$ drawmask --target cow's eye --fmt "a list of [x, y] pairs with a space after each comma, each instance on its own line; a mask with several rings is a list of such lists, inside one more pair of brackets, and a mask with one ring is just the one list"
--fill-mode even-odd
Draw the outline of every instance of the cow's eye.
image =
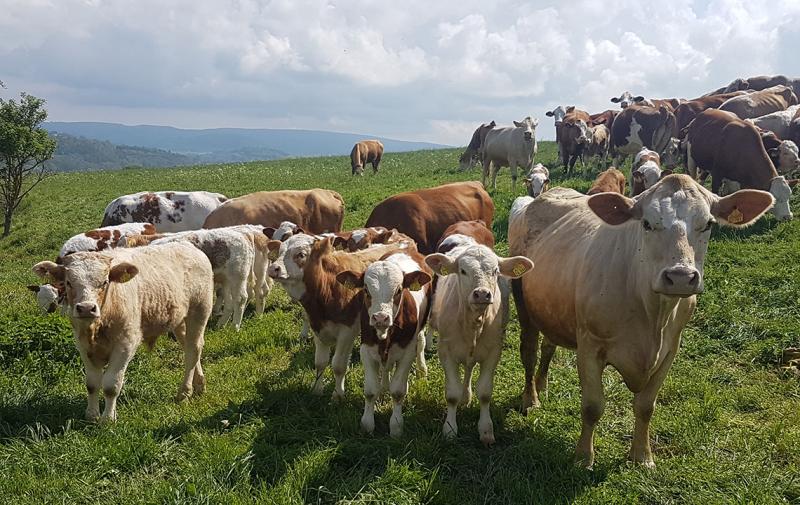
[[466, 275], [466, 271], [464, 269], [460, 269], [461, 276], [462, 275]]
[[643, 226], [646, 231], [651, 231], [654, 229], [648, 220], [643, 220]]
[[71, 283], [70, 281], [66, 281], [66, 286], [70, 288], [71, 288]]
[[497, 276], [498, 274], [499, 276], [499, 267], [495, 267], [494, 272], [493, 270], [493, 275]]
[[705, 232], [710, 231], [712, 227], [715, 222], [715, 220], [714, 219], [710, 219], [703, 230], [701, 231]]
[[105, 280], [102, 285], [101, 287], [104, 288], [108, 286], [109, 284], [109, 280]]

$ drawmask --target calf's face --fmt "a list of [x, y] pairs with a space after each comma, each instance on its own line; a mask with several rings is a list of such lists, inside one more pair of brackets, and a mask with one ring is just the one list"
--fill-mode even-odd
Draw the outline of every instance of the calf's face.
[[798, 146], [792, 141], [782, 141], [777, 149], [778, 166], [775, 167], [780, 173], [788, 175], [800, 170], [800, 158], [798, 155]]
[[429, 255], [425, 258], [426, 264], [436, 273], [443, 276], [448, 275], [455, 275], [458, 281], [459, 297], [467, 303], [473, 310], [484, 311], [491, 305], [500, 303], [497, 282], [500, 275], [511, 278], [518, 278], [533, 268], [533, 262], [528, 258], [521, 256], [506, 258], [500, 258], [488, 247], [481, 245], [474, 245], [455, 249], [448, 255], [437, 253]]
[[112, 266], [110, 258], [100, 256], [90, 253], [77, 253], [66, 258], [62, 266], [48, 261], [41, 262], [33, 267], [33, 272], [42, 277], [64, 283], [66, 290], [66, 302], [71, 309], [70, 316], [74, 321], [90, 322], [102, 316], [102, 310], [110, 283], [124, 283], [129, 281], [138, 274], [138, 270], [134, 265], [124, 262], [116, 264]]
[[787, 221], [793, 219], [793, 214], [791, 210], [789, 201], [792, 194], [792, 187], [797, 184], [797, 180], [788, 181], [784, 176], [780, 176], [771, 180], [769, 192], [775, 197], [775, 203], [772, 212], [776, 218], [781, 221]]
[[537, 164], [530, 172], [524, 180], [526, 187], [529, 196], [535, 198], [548, 189], [549, 181], [549, 171], [540, 164]]
[[629, 91], [625, 91], [618, 97], [614, 97], [609, 100], [613, 103], [618, 103], [622, 109], [624, 109], [631, 105], [644, 101], [644, 96], [633, 96]]
[[742, 227], [753, 223], [771, 207], [774, 200], [769, 193], [756, 190], [743, 190], [722, 198], [709, 192], [687, 175], [669, 175], [653, 187], [632, 199], [616, 193], [603, 193], [592, 196], [588, 201], [589, 208], [608, 224], [619, 225], [635, 219], [642, 231], [632, 239], [640, 241], [641, 260], [635, 263], [651, 271], [650, 288], [656, 293], [672, 297], [688, 297], [702, 292], [704, 288], [703, 265], [713, 224], [717, 222], [727, 226]]
[[60, 286], [62, 291], [60, 293], [59, 288], [51, 284], [45, 284], [41, 285], [31, 285], [27, 286], [29, 290], [35, 293], [40, 310], [44, 313], [52, 313], [56, 311], [60, 303], [61, 295], [63, 291], [63, 285]]
[[544, 114], [548, 117], [554, 117], [554, 123], [557, 125], [562, 122], [566, 114], [565, 108], [560, 105], [551, 111], [548, 111]]
[[280, 282], [285, 283], [294, 281], [299, 282], [303, 280], [303, 276], [304, 268], [310, 254], [311, 247], [316, 239], [312, 235], [300, 234], [291, 237], [284, 242], [274, 241], [269, 241], [268, 246], [272, 262], [268, 268], [268, 274], [271, 278]]

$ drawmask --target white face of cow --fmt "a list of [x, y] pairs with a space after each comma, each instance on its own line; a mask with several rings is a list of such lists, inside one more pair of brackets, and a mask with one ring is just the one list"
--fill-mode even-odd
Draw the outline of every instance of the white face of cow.
[[534, 119], [527, 117], [520, 122], [514, 121], [515, 127], [523, 129], [523, 134], [526, 141], [532, 141], [535, 137], [535, 129], [538, 124], [538, 120]]
[[279, 228], [264, 227], [264, 233], [268, 238], [281, 241], [286, 241], [294, 235], [304, 233], [304, 230], [294, 223], [290, 221], [282, 221], [278, 227]]
[[534, 198], [538, 197], [542, 192], [546, 190], [549, 183], [549, 170], [540, 163], [533, 167], [526, 178], [524, 179], [528, 195]]
[[633, 177], [636, 178], [636, 172], [640, 173], [643, 180], [645, 189], [652, 187], [662, 178], [662, 169], [653, 161], [647, 161], [634, 171]]
[[786, 174], [791, 174], [799, 170], [800, 170], [800, 158], [798, 155], [798, 146], [793, 141], [787, 140], [786, 141], [782, 141], [778, 148], [778, 157], [779, 161], [777, 169], [779, 173]]
[[681, 142], [679, 138], [671, 137], [667, 144], [661, 157], [662, 162], [665, 167], [674, 167], [681, 163]]
[[38, 306], [43, 313], [52, 313], [56, 311], [60, 303], [60, 294], [57, 288], [51, 284], [44, 284], [42, 285], [36, 285], [28, 286], [28, 289], [35, 293]]
[[33, 267], [34, 273], [57, 282], [63, 282], [66, 288], [66, 301], [71, 310], [70, 316], [74, 322], [79, 322], [88, 324], [101, 317], [101, 313], [107, 292], [111, 282], [121, 283], [128, 282], [138, 274], [138, 269], [132, 264], [123, 262], [112, 266], [110, 258], [104, 257], [91, 253], [77, 253], [64, 259], [64, 265], [60, 265], [47, 261], [39, 263]]
[[772, 211], [777, 220], [786, 221], [793, 219], [793, 214], [791, 210], [789, 201], [792, 194], [792, 188], [784, 176], [780, 176], [772, 179], [769, 192], [775, 197], [775, 203]]
[[490, 305], [501, 303], [497, 277], [501, 275], [512, 278], [518, 278], [533, 268], [533, 262], [528, 258], [521, 256], [506, 258], [500, 258], [488, 247], [481, 245], [473, 245], [455, 249], [446, 255], [438, 253], [428, 255], [425, 260], [429, 267], [439, 275], [457, 275], [459, 296], [472, 309], [478, 311], [485, 311]]
[[739, 227], [751, 224], [772, 206], [773, 198], [766, 192], [754, 190], [743, 190], [722, 198], [712, 194], [687, 175], [670, 175], [652, 188], [631, 199], [615, 193], [602, 193], [589, 198], [588, 203], [591, 210], [608, 224], [619, 225], [632, 219], [638, 221], [641, 231], [637, 238], [640, 242], [641, 261], [634, 259], [634, 263], [651, 270], [650, 288], [656, 293], [672, 297], [688, 297], [702, 292], [704, 288], [703, 266], [713, 223]]
[[551, 111], [548, 111], [544, 114], [548, 117], [554, 117], [554, 124], [557, 125], [562, 122], [566, 114], [565, 108], [560, 105]]
[[622, 109], [624, 109], [631, 105], [636, 104], [645, 100], [644, 96], [633, 96], [629, 91], [625, 91], [618, 97], [611, 98], [610, 101], [613, 103], [618, 103]]
[[[299, 234], [291, 237], [284, 242], [271, 241], [268, 245], [270, 249], [272, 262], [268, 268], [268, 275], [286, 287], [292, 284], [295, 288], [302, 284], [305, 266], [309, 256], [312, 246], [316, 239], [313, 235]], [[298, 299], [302, 292], [298, 297], [296, 292], [290, 292], [291, 296]]]

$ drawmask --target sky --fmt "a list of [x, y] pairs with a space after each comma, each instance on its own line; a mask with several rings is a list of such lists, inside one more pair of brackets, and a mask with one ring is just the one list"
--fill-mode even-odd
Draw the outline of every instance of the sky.
[[652, 98], [695, 97], [727, 84], [736, 77], [765, 74], [800, 75], [800, 0], [722, 0], [646, 2], [639, 0], [570, 1], [380, 0], [0, 0], [0, 78], [8, 87], [0, 95], [8, 99], [24, 91], [46, 99], [51, 121], [99, 121], [197, 128], [227, 127], [296, 128], [347, 132], [465, 146], [477, 124], [493, 120], [502, 126], [530, 115], [538, 119], [537, 138], [554, 139], [553, 123], [544, 113], [559, 104], [576, 105], [592, 113], [615, 107], [608, 99], [626, 90]]

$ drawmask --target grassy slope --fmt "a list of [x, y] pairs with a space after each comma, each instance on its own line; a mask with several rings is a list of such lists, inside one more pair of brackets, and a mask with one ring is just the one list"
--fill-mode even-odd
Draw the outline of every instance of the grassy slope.
[[[28, 268], [38, 260], [52, 257], [66, 237], [99, 224], [105, 204], [117, 195], [147, 189], [205, 189], [233, 196], [257, 190], [324, 187], [341, 191], [347, 204], [346, 227], [362, 225], [374, 204], [398, 191], [478, 176], [478, 172], [456, 173], [457, 151], [386, 155], [380, 175], [351, 179], [345, 158], [320, 158], [197, 168], [58, 175], [43, 185], [18, 212], [13, 235], [0, 243], [0, 494], [17, 503], [100, 501], [111, 503], [152, 502], [300, 503], [305, 502], [470, 503], [597, 502], [800, 502], [800, 383], [779, 371], [776, 364], [781, 347], [797, 343], [800, 248], [800, 222], [778, 224], [770, 217], [743, 233], [716, 229], [706, 263], [707, 293], [700, 297], [700, 308], [684, 334], [683, 348], [659, 398], [652, 431], [658, 468], [650, 472], [625, 461], [632, 428], [631, 395], [612, 369], [604, 377], [608, 404], [596, 436], [598, 460], [592, 473], [572, 467], [572, 452], [579, 430], [579, 393], [572, 352], [559, 349], [551, 373], [551, 390], [541, 409], [525, 418], [518, 413], [522, 371], [518, 361], [518, 326], [512, 322], [496, 382], [493, 411], [498, 444], [486, 450], [477, 442], [477, 405], [460, 410], [461, 434], [453, 444], [440, 439], [444, 408], [443, 373], [433, 357], [429, 379], [413, 378], [406, 410], [406, 434], [400, 441], [388, 438], [389, 398], [380, 404], [375, 437], [359, 433], [361, 368], [354, 363], [347, 381], [348, 399], [340, 405], [309, 395], [314, 357], [309, 345], [298, 343], [298, 311], [278, 288], [273, 291], [271, 308], [262, 318], [247, 318], [241, 332], [209, 331], [204, 356], [208, 394], [183, 406], [171, 402], [181, 374], [181, 358], [176, 344], [164, 338], [152, 353], [140, 352], [129, 367], [116, 426], [94, 426], [81, 421], [85, 404], [82, 372], [67, 321], [57, 316], [40, 317], [24, 285], [35, 281]], [[495, 199], [498, 209], [495, 231], [504, 252], [508, 208], [513, 198], [506, 169]], [[554, 166], [555, 153], [552, 144], [543, 144], [539, 160]], [[585, 191], [587, 180], [559, 181]]]

